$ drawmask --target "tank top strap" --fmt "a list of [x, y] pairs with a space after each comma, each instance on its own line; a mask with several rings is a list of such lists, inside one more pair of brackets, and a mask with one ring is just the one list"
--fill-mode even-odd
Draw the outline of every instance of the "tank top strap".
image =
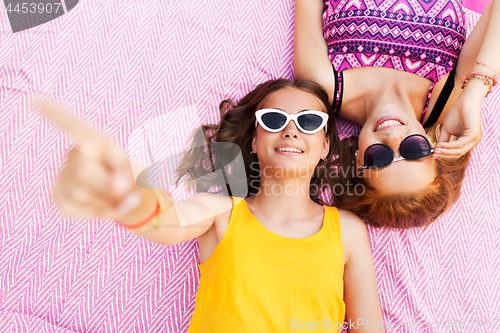
[[234, 208], [234, 207], [241, 203], [244, 199], [245, 198], [237, 197], [231, 197], [233, 201], [233, 210]]
[[339, 113], [341, 108], [343, 95], [343, 71], [337, 72], [334, 67], [332, 63], [335, 89], [333, 98], [332, 109], [333, 112], [336, 117]]
[[[342, 244], [341, 233], [341, 227], [339, 214], [338, 209], [334, 207], [324, 206], [325, 210], [324, 226], [325, 230], [324, 231], [327, 236], [332, 240], [339, 244]], [[344, 248], [341, 245], [340, 248]]]
[[[248, 226], [248, 222], [252, 217], [246, 205], [245, 199], [241, 197], [235, 197], [231, 196], [233, 203], [227, 230], [225, 234], [231, 234], [235, 232], [239, 232], [244, 225]], [[238, 221], [238, 226], [235, 226], [235, 221]], [[233, 229], [237, 229], [239, 231], [233, 231]], [[233, 237], [232, 236], [227, 237]]]
[[420, 122], [423, 126], [424, 122], [425, 116], [427, 112], [429, 102], [432, 95], [433, 90], [435, 86], [435, 82], [432, 82], [428, 92], [424, 107], [421, 118]]
[[340, 227], [340, 219], [338, 210], [336, 207], [332, 207], [324, 205], [325, 211], [325, 220], [329, 219], [331, 223], [329, 224], [335, 229], [336, 229]]

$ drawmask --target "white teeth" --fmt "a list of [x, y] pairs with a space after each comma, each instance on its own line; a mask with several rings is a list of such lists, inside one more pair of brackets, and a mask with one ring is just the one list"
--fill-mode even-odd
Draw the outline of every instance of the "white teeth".
[[377, 127], [376, 130], [378, 130], [385, 127], [397, 125], [404, 125], [399, 122], [400, 121], [392, 120], [386, 120]]
[[290, 147], [281, 147], [276, 149], [277, 151], [288, 152], [298, 153], [302, 153], [302, 151], [298, 149]]

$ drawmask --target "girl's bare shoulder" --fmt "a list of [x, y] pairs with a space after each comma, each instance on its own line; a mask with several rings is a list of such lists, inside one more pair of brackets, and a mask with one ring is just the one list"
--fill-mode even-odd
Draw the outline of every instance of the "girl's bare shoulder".
[[343, 234], [355, 236], [359, 234], [362, 234], [366, 232], [366, 225], [360, 217], [351, 212], [342, 209], [338, 209], [341, 224], [342, 232]]
[[211, 193], [197, 193], [185, 201], [189, 202], [190, 206], [194, 208], [196, 206], [203, 209], [208, 212], [215, 217], [222, 215], [222, 214], [232, 210], [233, 202], [231, 198], [223, 195]]
[[367, 228], [363, 220], [353, 213], [340, 209], [338, 209], [340, 219], [342, 239], [344, 251], [345, 262], [349, 261], [350, 254], [354, 252], [360, 245], [368, 242]]
[[200, 226], [211, 225], [219, 223], [224, 223], [225, 219], [232, 210], [232, 202], [231, 198], [223, 195], [211, 193], [198, 193], [183, 201], [175, 203], [177, 216], [181, 226], [190, 225], [194, 227], [200, 225]]

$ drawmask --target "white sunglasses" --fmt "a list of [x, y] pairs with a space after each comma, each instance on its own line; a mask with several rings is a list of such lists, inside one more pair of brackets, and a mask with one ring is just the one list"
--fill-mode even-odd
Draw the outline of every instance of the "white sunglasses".
[[300, 112], [294, 115], [289, 114], [279, 109], [261, 109], [255, 112], [256, 118], [255, 127], [258, 123], [266, 130], [270, 132], [281, 132], [288, 124], [292, 119], [300, 131], [307, 134], [313, 134], [319, 131], [325, 126], [325, 133], [327, 130], [327, 122], [329, 117], [327, 113], [320, 111], [308, 110]]

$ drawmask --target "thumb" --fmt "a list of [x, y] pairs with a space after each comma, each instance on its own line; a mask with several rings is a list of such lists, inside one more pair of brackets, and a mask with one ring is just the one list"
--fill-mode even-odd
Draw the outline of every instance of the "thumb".
[[448, 131], [444, 125], [443, 125], [441, 129], [441, 132], [438, 140], [437, 145], [440, 143], [444, 142], [448, 142], [450, 139], [451, 135]]

